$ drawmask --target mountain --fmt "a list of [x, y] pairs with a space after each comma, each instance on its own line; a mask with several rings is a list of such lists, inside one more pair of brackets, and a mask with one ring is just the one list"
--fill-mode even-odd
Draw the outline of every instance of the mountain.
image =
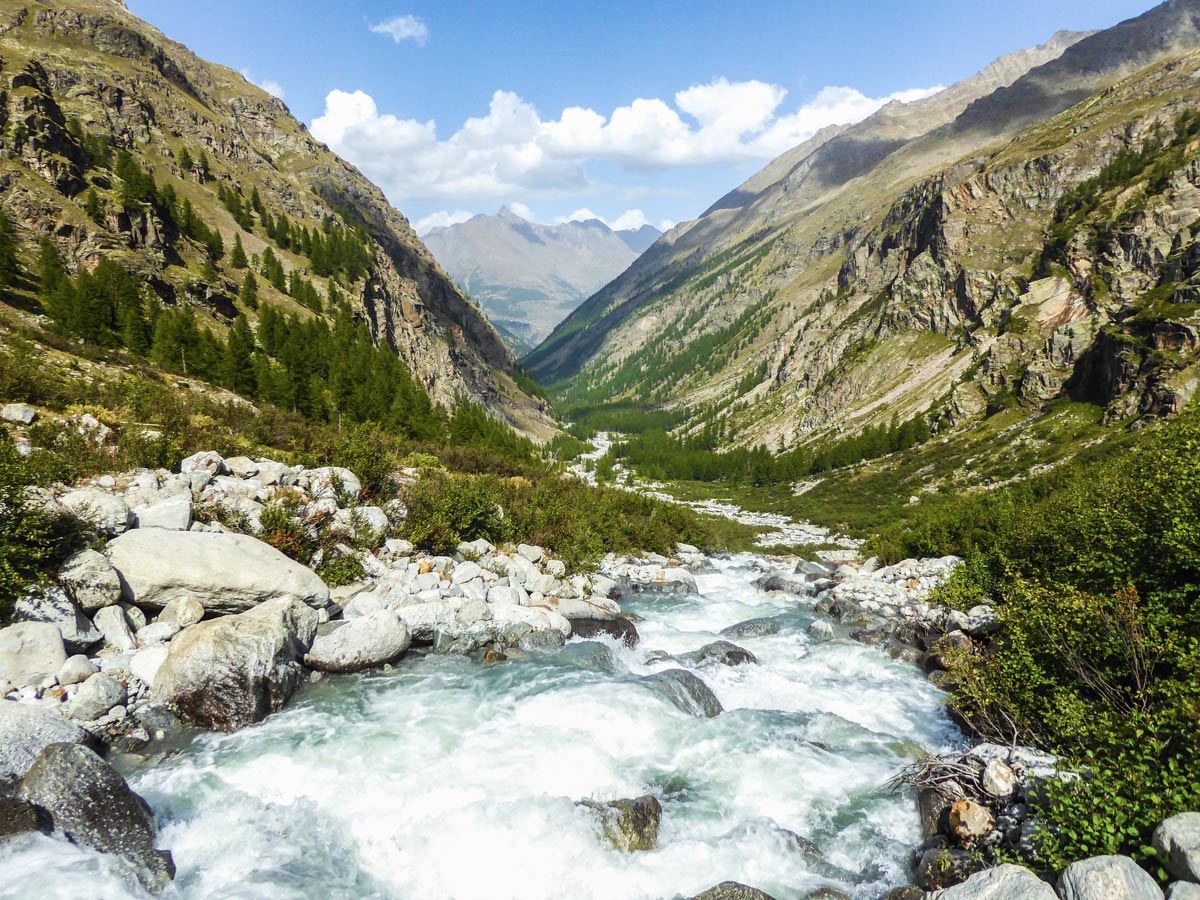
[[[154, 308], [189, 311], [203, 334], [225, 334], [240, 313], [255, 328], [265, 309], [295, 316], [298, 322], [333, 321], [338, 308], [368, 329], [372, 342], [391, 349], [435, 402], [448, 407], [461, 395], [530, 434], [551, 433], [543, 402], [528, 395], [515, 382], [525, 379], [496, 331], [449, 279], [403, 217], [361, 173], [314, 140], [284, 104], [231, 70], [202, 60], [130, 13], [118, 0], [57, 0], [35, 3], [1, 0], [0, 5], [0, 126], [5, 126], [0, 166], [0, 206], [13, 224], [30, 272], [40, 238], [48, 238], [70, 273], [93, 270], [101, 260], [115, 261], [149, 291]], [[246, 260], [259, 276], [257, 305], [239, 296]], [[13, 302], [40, 313], [30, 288]]]
[[1098, 34], [1060, 33], [1045, 45], [1001, 59], [973, 77], [916, 104], [891, 104], [854, 127], [826, 129], [772, 163], [697, 219], [669, 231], [626, 272], [583, 304], [524, 363], [537, 378], [579, 404], [609, 398], [670, 409], [686, 428], [719, 420], [729, 441], [780, 447], [819, 442], [920, 414], [947, 426], [969, 423], [1010, 404], [1036, 409], [1065, 398], [1100, 404], [1112, 422], [1179, 409], [1196, 384], [1191, 222], [1197, 221], [1195, 147], [1186, 113], [1200, 102], [1200, 2], [1172, 0]]
[[432, 230], [425, 238], [426, 244], [457, 285], [479, 303], [492, 321], [528, 346], [535, 346], [581, 302], [621, 273], [661, 235], [649, 224], [636, 230], [614, 231], [597, 219], [550, 226], [530, 222], [505, 207], [495, 215], [477, 215], [466, 222]]

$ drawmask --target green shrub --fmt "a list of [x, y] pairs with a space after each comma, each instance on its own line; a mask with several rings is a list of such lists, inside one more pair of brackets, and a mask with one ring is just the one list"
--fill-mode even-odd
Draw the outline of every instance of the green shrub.
[[336, 554], [332, 554], [327, 556], [315, 571], [329, 587], [334, 588], [361, 581], [365, 576], [365, 571], [361, 563], [356, 557]]
[[452, 551], [459, 543], [483, 538], [494, 543], [505, 540], [510, 532], [501, 507], [501, 494], [497, 478], [490, 476], [451, 475], [430, 470], [407, 490], [405, 497], [408, 513], [405, 530], [408, 537], [417, 547], [432, 553], [446, 553]]

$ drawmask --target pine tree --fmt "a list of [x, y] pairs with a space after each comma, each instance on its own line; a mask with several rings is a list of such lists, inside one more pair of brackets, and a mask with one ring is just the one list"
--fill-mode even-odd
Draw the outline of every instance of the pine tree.
[[239, 234], [236, 234], [233, 248], [230, 259], [230, 263], [234, 269], [245, 269], [248, 265], [248, 260]]
[[247, 271], [241, 285], [239, 294], [241, 301], [250, 309], [255, 311], [258, 307], [258, 289], [257, 280], [252, 271]]
[[206, 151], [201, 150], [199, 160], [199, 165], [202, 183], [208, 181], [211, 177], [211, 171], [210, 162]]
[[247, 319], [244, 314], [239, 314], [232, 325], [225, 346], [221, 365], [223, 382], [234, 391], [243, 394], [252, 394], [256, 386], [256, 380], [253, 364], [254, 338]]
[[98, 224], [103, 224], [104, 212], [104, 208], [94, 188], [89, 188], [86, 198], [85, 205], [85, 211], [89, 218]]
[[185, 175], [189, 175], [194, 167], [194, 161], [190, 153], [185, 146], [180, 151], [177, 157], [177, 161], [180, 168]]
[[15, 282], [19, 271], [16, 252], [17, 248], [17, 238], [11, 220], [4, 214], [0, 212], [0, 288], [12, 286]]

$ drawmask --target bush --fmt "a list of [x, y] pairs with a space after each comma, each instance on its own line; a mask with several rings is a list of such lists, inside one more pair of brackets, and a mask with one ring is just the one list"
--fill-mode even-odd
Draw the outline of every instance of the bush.
[[510, 530], [501, 507], [501, 494], [498, 481], [494, 476], [451, 475], [435, 470], [424, 470], [421, 478], [407, 490], [405, 498], [408, 514], [405, 529], [408, 539], [421, 549], [435, 554], [451, 552], [459, 543], [481, 538], [496, 543], [505, 540]]

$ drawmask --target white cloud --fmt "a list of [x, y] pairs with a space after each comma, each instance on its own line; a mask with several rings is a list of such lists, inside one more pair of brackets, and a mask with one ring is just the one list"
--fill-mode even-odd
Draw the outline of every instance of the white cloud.
[[[563, 224], [567, 222], [581, 222], [598, 219], [614, 231], [636, 230], [646, 225], [652, 224], [641, 209], [629, 209], [622, 213], [614, 219], [609, 220], [586, 207], [576, 210], [568, 215], [557, 217], [552, 224]], [[674, 226], [674, 222], [670, 220], [664, 220], [656, 227], [661, 231], [665, 231]]]
[[388, 35], [397, 45], [406, 40], [411, 40], [421, 46], [427, 43], [430, 34], [429, 29], [425, 22], [412, 15], [402, 15], [370, 26], [370, 30], [374, 33]]
[[475, 214], [464, 210], [456, 210], [454, 211], [438, 211], [430, 214], [414, 222], [412, 227], [419, 235], [424, 236], [435, 228], [446, 227], [464, 222], [474, 217]]
[[677, 92], [673, 105], [659, 99], [638, 98], [606, 115], [580, 107], [565, 108], [556, 119], [544, 120], [533, 106], [513, 92], [495, 91], [486, 115], [468, 119], [456, 132], [441, 140], [434, 121], [424, 123], [379, 112], [373, 98], [363, 92], [332, 91], [327, 96], [324, 114], [312, 122], [312, 132], [380, 183], [395, 202], [446, 200], [477, 202], [514, 196], [560, 196], [589, 187], [586, 164], [597, 160], [639, 170], [771, 159], [806, 139], [822, 127], [859, 121], [892, 100], [907, 102], [930, 95], [941, 88], [913, 89], [873, 99], [850, 87], [826, 87], [808, 102], [790, 110], [784, 109], [785, 89], [758, 81], [732, 82], [722, 78]]
[[511, 202], [505, 205], [511, 212], [524, 219], [531, 222], [536, 222], [537, 220], [535, 215], [528, 205], [520, 202]]
[[266, 79], [259, 81], [253, 78], [249, 69], [244, 69], [240, 72], [246, 79], [271, 95], [282, 100], [285, 96], [285, 90], [279, 82], [272, 79]]

